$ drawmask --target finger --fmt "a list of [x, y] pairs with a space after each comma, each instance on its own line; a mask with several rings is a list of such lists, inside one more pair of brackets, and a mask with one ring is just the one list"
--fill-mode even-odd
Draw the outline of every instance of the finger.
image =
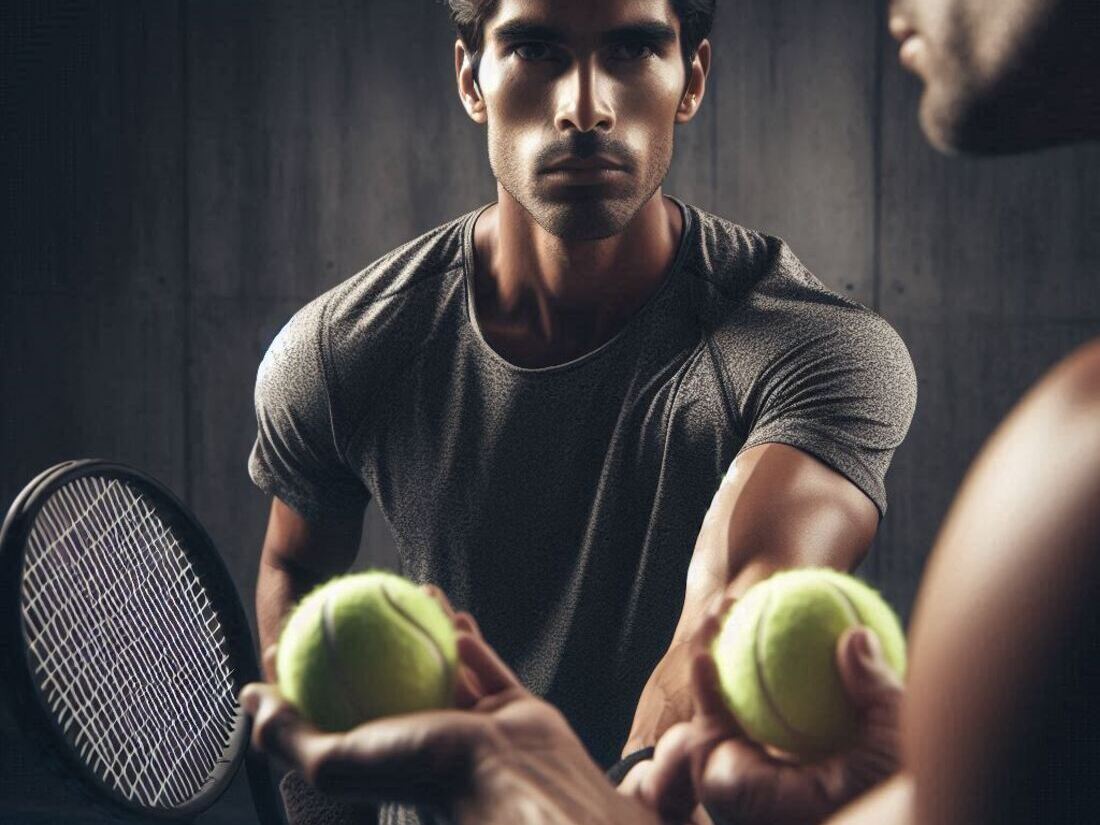
[[[718, 813], [721, 819], [736, 821], [747, 819], [746, 803], [744, 799], [744, 782], [759, 778], [759, 771], [752, 769], [752, 760], [745, 760], [745, 751], [753, 746], [738, 740], [729, 740], [712, 748], [705, 761], [696, 768], [693, 777], [701, 802], [707, 809]], [[760, 757], [759, 751], [748, 755]]]
[[254, 747], [271, 757], [301, 769], [308, 764], [317, 750], [323, 747], [328, 734], [323, 734], [301, 717], [293, 706], [285, 700], [275, 687], [262, 683], [254, 683], [245, 686], [240, 695], [241, 708], [253, 718], [251, 740]]
[[656, 810], [662, 818], [676, 822], [682, 822], [689, 819], [698, 802], [692, 780], [691, 765], [691, 747], [695, 729], [691, 723], [679, 723], [668, 729], [657, 742], [651, 767], [641, 781], [640, 798], [650, 807]]
[[653, 766], [653, 759], [645, 759], [635, 764], [623, 778], [617, 787], [618, 791], [624, 795], [642, 799], [641, 794], [641, 787], [646, 776]]
[[487, 696], [516, 687], [523, 687], [515, 673], [500, 658], [484, 639], [467, 633], [459, 633], [457, 639], [460, 660], [471, 670]]
[[314, 751], [305, 762], [303, 772], [307, 780], [324, 792], [352, 800], [373, 802], [389, 800], [440, 804], [467, 780], [467, 773], [485, 736], [484, 719], [465, 711], [447, 710], [421, 712], [385, 718], [366, 723], [336, 737], [325, 748]]
[[702, 802], [719, 820], [755, 825], [771, 825], [820, 822], [839, 805], [834, 802], [836, 778], [819, 770], [816, 765], [794, 765], [769, 759], [757, 746], [743, 740], [726, 740], [713, 750], [698, 781], [698, 791]]
[[238, 696], [238, 700], [244, 712], [250, 716], [254, 716], [256, 710], [268, 688], [264, 684], [257, 682], [245, 684]]
[[483, 638], [481, 631], [473, 616], [469, 612], [463, 611], [459, 611], [455, 616], [454, 622], [456, 629], [470, 633], [475, 636]]
[[485, 695], [484, 689], [478, 681], [476, 676], [465, 666], [460, 664], [456, 680], [455, 693], [455, 705], [461, 709], [468, 709], [474, 707]]
[[838, 640], [836, 656], [837, 664], [846, 692], [858, 708], [863, 709], [884, 705], [896, 705], [901, 702], [902, 682], [886, 659], [881, 645], [875, 633], [867, 627], [857, 626], [848, 629]]
[[692, 699], [696, 714], [706, 720], [711, 724], [726, 728], [729, 736], [740, 735], [742, 731], [737, 721], [729, 709], [721, 689], [717, 666], [713, 657], [709, 651], [700, 651], [693, 660], [691, 668]]
[[443, 590], [434, 584], [427, 583], [420, 586], [423, 591], [437, 601], [451, 620], [454, 621], [456, 612]]
[[838, 756], [850, 797], [883, 779], [900, 766], [900, 718], [904, 692], [901, 680], [885, 658], [882, 647], [874, 633], [866, 628], [851, 629], [841, 636], [837, 649], [838, 663], [845, 689], [860, 713], [858, 735], [850, 749]]

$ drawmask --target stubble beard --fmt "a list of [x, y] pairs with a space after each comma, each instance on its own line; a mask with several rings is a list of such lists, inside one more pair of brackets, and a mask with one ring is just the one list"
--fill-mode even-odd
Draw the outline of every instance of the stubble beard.
[[664, 139], [650, 156], [652, 161], [641, 176], [631, 180], [626, 191], [619, 191], [613, 196], [599, 196], [562, 201], [543, 198], [535, 191], [537, 184], [530, 165], [496, 142], [490, 133], [490, 166], [499, 184], [531, 217], [544, 231], [565, 241], [593, 241], [615, 236], [625, 229], [644, 205], [652, 198], [666, 176], [671, 162], [672, 138]]
[[978, 56], [978, 24], [960, 9], [943, 27], [934, 77], [926, 80], [920, 108], [921, 125], [928, 139], [939, 149], [952, 153], [987, 155], [1016, 153], [1047, 147], [1073, 139], [1073, 113], [1077, 106], [1077, 89], [1067, 96], [1059, 67], [1072, 61], [1060, 52], [1076, 50], [1060, 46], [1061, 40], [1045, 35], [1038, 21], [1005, 37], [999, 51], [1000, 60], [984, 69]]

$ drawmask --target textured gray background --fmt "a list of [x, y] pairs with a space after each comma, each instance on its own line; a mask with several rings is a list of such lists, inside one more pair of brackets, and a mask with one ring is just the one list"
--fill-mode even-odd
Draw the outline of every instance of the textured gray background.
[[[26, 480], [43, 467], [70, 457], [106, 457], [140, 466], [180, 493], [211, 532], [250, 608], [268, 503], [246, 478], [245, 461], [254, 433], [251, 393], [256, 366], [271, 337], [298, 306], [404, 240], [494, 197], [482, 132], [465, 118], [453, 91], [452, 34], [443, 6], [432, 0], [111, 0], [8, 1], [0, 12], [0, 101], [3, 240], [0, 262], [0, 499], [5, 507]], [[727, 218], [784, 237], [825, 283], [873, 307], [894, 324], [909, 344], [921, 380], [917, 419], [888, 479], [891, 508], [864, 572], [907, 614], [933, 533], [968, 462], [1015, 397], [1064, 352], [1100, 330], [1100, 198], [1100, 151], [1083, 147], [997, 162], [946, 160], [927, 149], [914, 124], [918, 85], [898, 68], [880, 0], [720, 0], [713, 71], [701, 114], [678, 132], [677, 155], [665, 190]], [[0, 747], [0, 824], [79, 820], [56, 813], [67, 804], [4, 722]], [[251, 822], [244, 786], [238, 782], [227, 801], [199, 822]], [[391, 558], [385, 526], [370, 517], [359, 564]]]

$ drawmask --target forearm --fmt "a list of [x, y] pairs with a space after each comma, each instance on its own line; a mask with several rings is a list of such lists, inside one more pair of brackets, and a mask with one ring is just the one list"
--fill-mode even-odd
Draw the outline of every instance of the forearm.
[[623, 751], [623, 756], [656, 743], [662, 733], [676, 723], [690, 719], [692, 711], [690, 687], [690, 668], [693, 651], [690, 642], [704, 619], [710, 605], [728, 591], [738, 597], [756, 582], [764, 579], [785, 565], [776, 560], [762, 557], [748, 560], [729, 580], [696, 571], [690, 581], [681, 617], [668, 650], [655, 668], [642, 692], [629, 736]]
[[754, 584], [767, 578], [779, 570], [807, 566], [829, 566], [841, 570], [851, 570], [862, 554], [864, 548], [848, 547], [823, 554], [819, 552], [801, 555], [787, 553], [747, 557], [739, 566], [729, 565], [730, 578], [696, 575], [689, 585], [682, 614], [669, 648], [654, 670], [641, 694], [630, 733], [622, 752], [623, 756], [656, 743], [665, 730], [678, 722], [690, 720], [692, 712], [690, 684], [690, 670], [693, 651], [690, 643], [712, 604], [724, 595], [739, 597]]
[[[285, 617], [302, 596], [321, 582], [320, 578], [303, 570], [296, 570], [287, 565], [272, 562], [266, 558], [261, 561], [256, 588], [256, 609], [261, 655], [277, 643]], [[274, 662], [267, 656], [263, 656], [262, 666], [265, 680], [275, 681]]]

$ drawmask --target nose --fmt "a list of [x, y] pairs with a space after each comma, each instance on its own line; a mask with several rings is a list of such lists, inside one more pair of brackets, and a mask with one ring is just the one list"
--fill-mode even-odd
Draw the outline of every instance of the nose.
[[555, 125], [561, 131], [576, 130], [584, 133], [598, 128], [609, 132], [614, 124], [614, 113], [608, 97], [608, 85], [592, 61], [579, 61], [570, 71], [562, 75], [559, 82], [558, 101]]

